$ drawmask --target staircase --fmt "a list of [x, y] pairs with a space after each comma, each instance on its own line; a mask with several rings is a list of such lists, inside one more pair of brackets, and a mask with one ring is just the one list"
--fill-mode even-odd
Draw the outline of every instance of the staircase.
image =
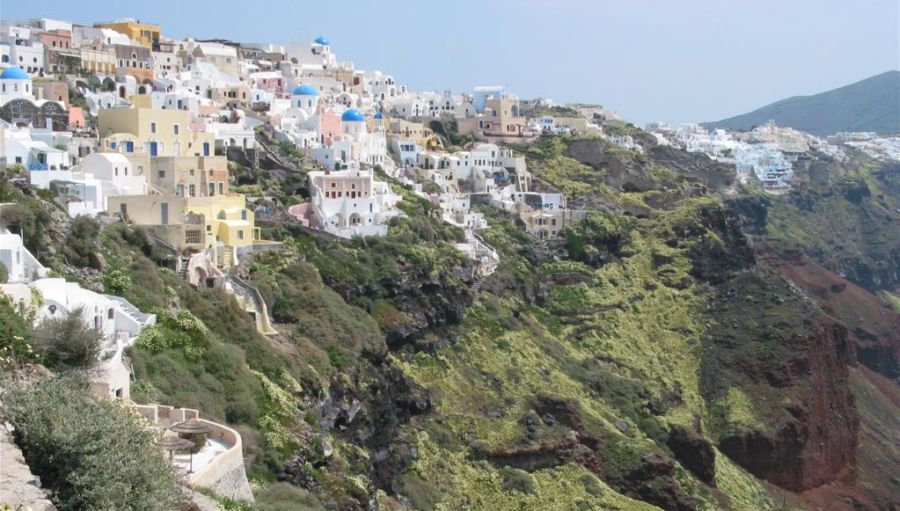
[[487, 276], [483, 275], [478, 275], [475, 279], [474, 283], [472, 284], [471, 289], [473, 296], [473, 303], [479, 302], [481, 294], [483, 283]]
[[177, 270], [177, 274], [180, 279], [187, 281], [188, 279], [188, 275], [189, 257], [182, 255], [178, 257]]
[[238, 277], [233, 275], [228, 277], [228, 281], [232, 284], [232, 288], [247, 312], [251, 313], [254, 317], [257, 330], [264, 335], [270, 335], [278, 333], [272, 328], [268, 314], [267, 307], [261, 295], [257, 289]]

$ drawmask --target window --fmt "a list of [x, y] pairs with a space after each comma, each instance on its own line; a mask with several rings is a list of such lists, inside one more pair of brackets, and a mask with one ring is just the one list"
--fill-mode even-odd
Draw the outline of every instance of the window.
[[165, 171], [163, 170], [159, 170], [158, 173], [158, 177], [161, 178], [165, 178]]
[[219, 195], [223, 195], [224, 193], [224, 183], [220, 182], [219, 184], [218, 182], [219, 191]]
[[190, 169], [189, 172], [190, 177], [194, 177], [195, 175], [195, 171], [194, 169]]
[[208, 195], [210, 196], [214, 196], [215, 194], [215, 183], [209, 183], [208, 186]]
[[112, 308], [108, 309], [108, 316], [107, 314], [108, 319], [114, 319], [114, 310], [115, 309]]
[[194, 197], [195, 195], [195, 186], [194, 184], [190, 184], [189, 187], [189, 193], [190, 197]]
[[150, 129], [151, 133], [156, 133], [156, 124], [155, 122], [151, 122], [150, 125]]
[[244, 231], [242, 230], [238, 230], [237, 233], [237, 237], [239, 240], [243, 240], [244, 238]]
[[173, 124], [173, 131], [174, 135], [179, 135], [179, 125], [175, 124], [174, 126]]
[[185, 232], [185, 243], [190, 244], [197, 244], [201, 243], [201, 230], [189, 230]]
[[241, 213], [241, 219], [245, 221], [246, 221], [248, 217], [247, 210], [242, 210]]

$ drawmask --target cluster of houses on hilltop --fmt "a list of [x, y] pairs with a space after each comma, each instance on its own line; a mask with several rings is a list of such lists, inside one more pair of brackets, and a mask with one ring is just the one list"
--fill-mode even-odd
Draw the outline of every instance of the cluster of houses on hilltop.
[[787, 127], [780, 127], [771, 121], [744, 132], [734, 132], [721, 129], [710, 130], [698, 124], [686, 123], [674, 127], [664, 123], [650, 123], [645, 128], [655, 136], [660, 144], [676, 146], [688, 151], [702, 153], [713, 159], [736, 165], [740, 182], [756, 181], [770, 191], [782, 191], [790, 188], [793, 182], [795, 162], [823, 158], [841, 161], [847, 159], [847, 148], [861, 150], [877, 160], [900, 160], [900, 137], [880, 137], [874, 133], [841, 133], [825, 138], [819, 137]]

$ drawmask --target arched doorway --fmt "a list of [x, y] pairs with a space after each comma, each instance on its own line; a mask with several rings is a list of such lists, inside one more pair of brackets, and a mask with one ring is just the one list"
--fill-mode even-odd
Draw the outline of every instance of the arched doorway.
[[194, 280], [193, 284], [199, 287], [206, 287], [206, 281], [208, 274], [204, 268], [197, 266], [194, 270]]

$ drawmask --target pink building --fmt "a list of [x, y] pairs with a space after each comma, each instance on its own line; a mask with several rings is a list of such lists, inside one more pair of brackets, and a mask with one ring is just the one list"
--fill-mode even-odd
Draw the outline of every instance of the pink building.
[[332, 108], [326, 108], [319, 116], [320, 121], [319, 130], [322, 145], [330, 146], [333, 142], [339, 138], [342, 132], [341, 114]]
[[69, 106], [68, 111], [68, 125], [69, 129], [73, 129], [77, 128], [82, 129], [85, 127], [85, 119], [84, 112], [82, 108], [73, 106]]
[[288, 212], [302, 225], [306, 227], [319, 227], [319, 225], [314, 214], [314, 210], [311, 203], [307, 202], [305, 203], [297, 204], [289, 207]]

